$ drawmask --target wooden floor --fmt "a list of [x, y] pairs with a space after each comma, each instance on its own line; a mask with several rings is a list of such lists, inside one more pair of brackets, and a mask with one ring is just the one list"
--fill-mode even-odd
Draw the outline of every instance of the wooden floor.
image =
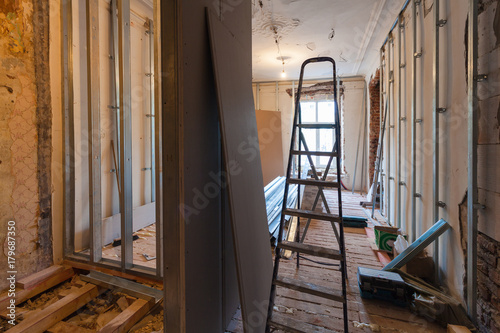
[[[345, 228], [346, 234], [345, 238], [348, 270], [348, 315], [350, 332], [446, 332], [446, 329], [429, 322], [422, 318], [412, 314], [409, 309], [396, 306], [391, 303], [377, 300], [367, 300], [360, 297], [356, 274], [358, 266], [368, 267], [378, 269], [383, 268], [369, 242], [364, 229]], [[318, 326], [316, 332], [343, 332], [343, 318], [341, 304], [321, 298], [278, 287], [274, 311], [297, 320]], [[300, 259], [300, 269], [296, 269], [296, 259], [292, 260], [282, 260], [280, 266], [280, 274], [292, 278], [305, 280], [312, 283], [340, 290], [341, 278], [337, 267], [326, 266]], [[331, 225], [327, 222], [313, 220], [304, 242], [327, 247], [335, 248], [336, 241]], [[364, 196], [343, 191], [343, 215], [368, 217], [369, 212], [359, 205], [359, 201], [367, 201]], [[241, 318], [241, 314], [237, 312], [228, 328], [228, 332], [238, 333], [243, 332]], [[332, 209], [336, 205], [336, 191], [324, 191]], [[303, 203], [305, 209], [314, 199], [314, 193], [306, 191]], [[370, 224], [383, 224], [383, 218], [378, 214], [378, 220], [370, 220]], [[319, 259], [323, 262], [329, 262], [325, 259]], [[325, 209], [321, 206], [319, 210]]]

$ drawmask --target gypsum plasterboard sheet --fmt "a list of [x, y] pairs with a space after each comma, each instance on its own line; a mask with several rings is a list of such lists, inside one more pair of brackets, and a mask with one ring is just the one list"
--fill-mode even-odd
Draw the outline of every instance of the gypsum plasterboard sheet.
[[243, 323], [245, 332], [264, 332], [272, 277], [272, 257], [269, 238], [260, 156], [258, 146], [253, 146], [251, 140], [257, 137], [256, 115], [253, 101], [251, 81], [251, 45], [243, 45], [233, 33], [219, 20], [217, 16], [207, 9], [207, 17], [210, 34], [211, 50], [219, 112], [219, 116], [222, 139], [222, 146], [227, 177], [230, 210]]

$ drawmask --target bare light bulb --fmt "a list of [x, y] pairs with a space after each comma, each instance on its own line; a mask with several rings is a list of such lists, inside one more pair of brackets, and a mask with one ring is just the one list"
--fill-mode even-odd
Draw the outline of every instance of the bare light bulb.
[[281, 74], [282, 79], [283, 78], [286, 78], [286, 72], [283, 70]]

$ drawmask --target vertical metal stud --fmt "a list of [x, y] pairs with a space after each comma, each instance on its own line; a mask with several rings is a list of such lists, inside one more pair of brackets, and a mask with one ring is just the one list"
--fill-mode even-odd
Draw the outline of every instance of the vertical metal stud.
[[393, 63], [391, 58], [393, 54], [392, 49], [393, 46], [392, 31], [389, 35], [389, 39], [387, 45], [387, 71], [388, 75], [387, 80], [387, 97], [388, 109], [387, 118], [388, 116], [386, 129], [387, 131], [387, 179], [387, 211], [386, 216], [388, 225], [392, 225], [391, 218], [391, 166], [392, 162], [391, 157], [391, 141], [392, 137], [391, 132], [391, 114], [393, 110], [393, 103], [390, 102], [393, 98], [393, 92], [392, 90], [394, 86], [392, 65]]
[[63, 42], [62, 45], [62, 63], [63, 123], [64, 152], [63, 150], [64, 167], [63, 171], [64, 183], [63, 196], [64, 200], [63, 213], [64, 221], [63, 225], [64, 245], [64, 256], [72, 255], [74, 251], [75, 223], [75, 173], [74, 150], [74, 139], [73, 78], [73, 47], [72, 36], [73, 32], [72, 15], [72, 0], [61, 1], [61, 26]]
[[[439, 35], [440, 25], [439, 27], [440, 15], [440, 11], [439, 0], [434, 0], [434, 22], [433, 26], [434, 32], [433, 36], [434, 40], [433, 57], [433, 132], [433, 199], [433, 223], [439, 221], [439, 208], [438, 204], [439, 198], [439, 122], [439, 106], [440, 102], [439, 97], [440, 92], [439, 87], [440, 83], [439, 48], [439, 44], [440, 40]], [[433, 255], [435, 266], [435, 281], [439, 282], [439, 238], [434, 241]]]
[[121, 143], [120, 150], [120, 175], [122, 195], [120, 202], [121, 212], [121, 255], [122, 269], [128, 269], [133, 267], [133, 250], [132, 235], [133, 231], [132, 190], [132, 134], [131, 111], [131, 68], [130, 45], [130, 0], [123, 0], [118, 2], [118, 40], [119, 60], [120, 118], [120, 139]]
[[417, 52], [417, 37], [416, 33], [417, 29], [417, 21], [416, 12], [417, 0], [414, 0], [412, 4], [413, 37], [412, 40], [412, 88], [411, 113], [411, 127], [412, 125], [411, 134], [411, 174], [412, 178], [411, 187], [411, 240], [413, 243], [416, 239], [416, 198], [414, 195], [416, 192], [416, 121], [416, 94], [417, 96], [416, 87], [417, 84], [416, 79], [416, 71], [417, 59], [415, 55]]
[[[402, 124], [401, 120], [402, 102], [402, 72], [403, 68], [402, 66], [404, 62], [402, 60], [403, 36], [404, 16], [401, 12], [398, 19], [398, 82], [398, 94], [397, 117], [397, 122], [398, 152], [396, 184], [400, 184], [401, 180], [401, 164], [402, 142], [402, 133], [401, 128]], [[401, 219], [401, 186], [396, 186], [397, 198], [397, 207], [396, 226], [400, 229], [402, 224]]]
[[468, 35], [468, 178], [467, 217], [467, 308], [469, 317], [473, 322], [477, 322], [477, 235], [478, 231], [477, 226], [477, 213], [475, 207], [478, 198], [477, 177], [477, 145], [478, 139], [477, 84], [476, 79], [478, 72], [477, 60], [478, 54], [478, 47], [477, 43], [478, 35], [478, 0], [469, 0]]
[[90, 229], [91, 236], [90, 241], [90, 260], [92, 263], [99, 262], [102, 257], [102, 228], [101, 185], [101, 153], [100, 130], [100, 93], [99, 38], [99, 7], [98, 0], [88, 0], [86, 4], [87, 53], [88, 113], [88, 127], [89, 133], [88, 137], [89, 151], [89, 207]]
[[154, 27], [153, 31], [154, 51], [154, 76], [155, 80], [154, 91], [155, 117], [155, 134], [154, 138], [155, 152], [155, 181], [156, 185], [155, 206], [156, 238], [156, 272], [159, 277], [163, 276], [163, 222], [162, 215], [163, 200], [162, 171], [162, 134], [161, 130], [162, 112], [162, 99], [161, 95], [162, 90], [161, 63], [161, 23], [160, 25], [161, 12], [159, 6], [159, 2], [156, 0], [154, 1], [153, 12], [154, 18], [153, 23]]
[[149, 70], [152, 74], [150, 77], [150, 139], [151, 150], [150, 148], [151, 160], [151, 202], [155, 202], [156, 192], [155, 186], [156, 184], [155, 179], [156, 167], [155, 158], [156, 160], [155, 143], [154, 144], [155, 137], [155, 123], [157, 122], [156, 118], [155, 109], [155, 83], [156, 77], [154, 69], [155, 58], [154, 55], [154, 24], [153, 20], [149, 19], [149, 35], [150, 57]]

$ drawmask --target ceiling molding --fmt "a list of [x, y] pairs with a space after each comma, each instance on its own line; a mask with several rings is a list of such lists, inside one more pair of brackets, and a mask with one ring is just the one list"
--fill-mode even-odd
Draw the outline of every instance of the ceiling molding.
[[386, 0], [381, 0], [378, 4], [372, 11], [369, 22], [366, 29], [365, 33], [363, 37], [362, 46], [359, 50], [356, 61], [353, 73], [358, 74], [360, 68], [365, 58], [368, 46], [373, 36], [375, 30], [379, 21], [381, 14], [386, 3]]

